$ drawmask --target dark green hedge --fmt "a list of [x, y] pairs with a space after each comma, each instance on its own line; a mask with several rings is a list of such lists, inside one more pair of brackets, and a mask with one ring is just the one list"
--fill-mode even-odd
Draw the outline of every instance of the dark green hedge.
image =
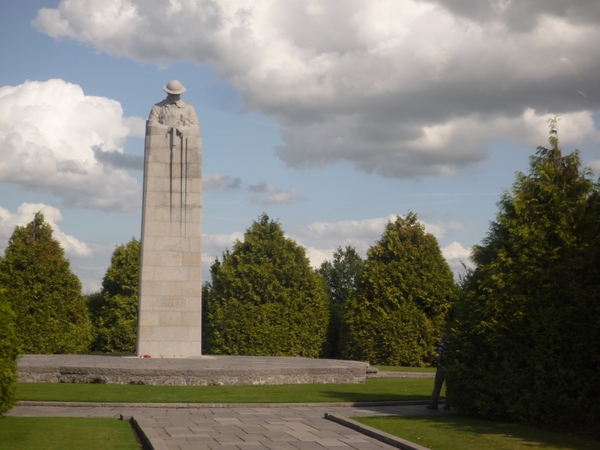
[[70, 266], [58, 241], [54, 239], [51, 226], [45, 222], [44, 217], [41, 213], [36, 213], [33, 221], [26, 225], [16, 227], [5, 251], [5, 257], [0, 259], [0, 284], [4, 288], [8, 300], [16, 316], [16, 329], [19, 353], [34, 354], [82, 353], [88, 351], [91, 339], [91, 327], [87, 310], [81, 294], [81, 284], [77, 276], [71, 271]]
[[111, 258], [111, 263], [103, 279], [101, 292], [88, 296], [88, 306], [93, 326], [93, 335], [92, 350], [107, 353], [136, 353], [138, 318], [138, 302], [141, 247], [137, 239], [133, 238], [125, 245], [119, 246], [115, 249]]
[[17, 342], [14, 324], [15, 317], [3, 291], [0, 286], [0, 415], [11, 409], [14, 404], [17, 376]]
[[483, 245], [474, 248], [473, 259], [477, 267], [466, 280], [464, 293], [456, 307], [457, 320], [454, 326], [447, 369], [448, 399], [462, 412], [491, 418], [525, 422], [562, 423], [599, 421], [600, 417], [600, 188], [589, 180], [588, 172], [580, 172], [578, 152], [562, 157], [553, 129], [551, 150], [540, 148], [532, 159], [529, 175], [519, 174], [511, 193], [505, 193], [499, 205], [500, 210]]
[[347, 358], [367, 361], [373, 364], [419, 366], [428, 365], [433, 361], [440, 335], [444, 328], [448, 314], [458, 292], [452, 273], [440, 250], [437, 240], [433, 235], [426, 233], [414, 214], [410, 213], [405, 219], [398, 217], [395, 222], [388, 223], [382, 237], [368, 252], [368, 257], [360, 276], [356, 296], [347, 299], [342, 336], [343, 356]]

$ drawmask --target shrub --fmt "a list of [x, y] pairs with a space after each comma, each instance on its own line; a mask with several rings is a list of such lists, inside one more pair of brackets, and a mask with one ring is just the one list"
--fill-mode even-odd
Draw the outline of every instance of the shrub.
[[81, 293], [81, 284], [76, 275], [71, 272], [69, 262], [64, 255], [64, 251], [52, 235], [52, 228], [45, 222], [42, 214], [36, 213], [33, 221], [25, 226], [17, 226], [5, 251], [5, 257], [0, 260], [0, 283], [5, 289], [7, 298], [16, 317], [15, 321], [19, 353], [39, 354], [80, 353], [88, 351], [91, 338], [91, 328], [87, 311]]
[[452, 273], [440, 250], [437, 240], [432, 234], [426, 233], [415, 214], [409, 213], [405, 219], [397, 217], [396, 221], [388, 223], [380, 240], [368, 250], [368, 257], [359, 280], [356, 296], [347, 300], [344, 318], [343, 344], [343, 354], [346, 358], [364, 360], [374, 364], [423, 366], [432, 363], [437, 343], [452, 304], [458, 292]]
[[461, 412], [492, 418], [524, 422], [567, 423], [600, 420], [600, 348], [597, 344], [600, 340], [600, 186], [590, 181], [590, 171], [581, 171], [578, 152], [563, 157], [556, 134], [556, 121], [551, 121], [550, 149], [540, 147], [531, 159], [529, 175], [519, 173], [511, 193], [507, 192], [502, 196], [497, 217], [482, 245], [474, 248], [473, 259], [477, 268], [465, 279], [464, 292], [457, 306], [447, 369], [448, 397]]
[[244, 242], [236, 241], [232, 252], [225, 251], [222, 262], [217, 261], [211, 266], [212, 283], [207, 283], [204, 288], [205, 321], [204, 352], [216, 354], [319, 357], [325, 351], [326, 337], [329, 319], [329, 305], [323, 282], [311, 267], [303, 249], [292, 240], [285, 238], [280, 224], [263, 214], [258, 222], [254, 222], [244, 235]]
[[103, 279], [101, 292], [88, 296], [88, 306], [92, 320], [94, 331], [94, 339], [92, 345], [92, 350], [106, 353], [135, 353], [137, 340], [139, 279], [140, 265], [140, 242], [134, 238], [125, 245], [118, 246], [113, 253], [110, 265]]

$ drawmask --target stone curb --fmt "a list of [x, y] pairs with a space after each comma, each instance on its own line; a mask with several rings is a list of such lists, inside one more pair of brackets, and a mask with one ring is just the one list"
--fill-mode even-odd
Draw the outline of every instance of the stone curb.
[[362, 407], [395, 406], [428, 405], [431, 402], [428, 400], [416, 400], [412, 401], [384, 401], [362, 402], [296, 403], [130, 403], [108, 402], [67, 402], [45, 401], [16, 401], [17, 406], [66, 407], [88, 407], [131, 408], [159, 408], [182, 409], [209, 408], [282, 408], [305, 407], [319, 407], [323, 408], [332, 407]]
[[367, 373], [367, 379], [388, 378], [400, 378], [407, 379], [405, 378], [416, 379], [431, 378], [435, 378], [435, 372], [402, 372], [380, 371], [376, 373]]
[[134, 429], [143, 445], [143, 450], [168, 450], [167, 446], [152, 427], [150, 421], [144, 418], [137, 418], [134, 416], [125, 416], [121, 414], [120, 419], [124, 421], [128, 421]]
[[405, 450], [429, 450], [425, 447], [412, 442], [384, 432], [357, 422], [345, 416], [334, 414], [325, 413], [324, 418], [330, 420], [350, 428], [358, 432], [400, 449]]

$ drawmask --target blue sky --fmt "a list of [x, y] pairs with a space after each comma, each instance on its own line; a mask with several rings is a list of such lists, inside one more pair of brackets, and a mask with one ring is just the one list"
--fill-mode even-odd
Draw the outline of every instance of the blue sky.
[[413, 211], [436, 237], [454, 270], [468, 260], [469, 248], [480, 243], [493, 219], [501, 192], [512, 185], [516, 171], [526, 171], [535, 146], [547, 143], [547, 119], [560, 113], [559, 133], [564, 150], [580, 149], [584, 164], [600, 170], [598, 115], [600, 104], [600, 49], [589, 44], [600, 39], [600, 3], [581, 1], [532, 0], [527, 3], [495, 0], [395, 0], [376, 2], [306, 0], [295, 2], [226, 0], [215, 3], [207, 0], [7, 0], [0, 5], [0, 249], [4, 248], [15, 226], [29, 222], [38, 209], [47, 216], [86, 292], [98, 289], [115, 246], [140, 236], [143, 127], [152, 105], [164, 98], [163, 84], [178, 78], [188, 90], [182, 97], [197, 109], [203, 142], [203, 274], [207, 280], [209, 264], [264, 212], [280, 221], [287, 235], [306, 247], [310, 260], [316, 267], [339, 246], [351, 244], [363, 254], [379, 238], [388, 219]]

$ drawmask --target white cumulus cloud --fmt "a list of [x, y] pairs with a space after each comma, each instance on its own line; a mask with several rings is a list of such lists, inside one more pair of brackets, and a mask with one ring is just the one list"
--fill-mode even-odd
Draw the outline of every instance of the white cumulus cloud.
[[600, 107], [600, 47], [589, 44], [600, 40], [600, 3], [587, 0], [531, 0], [526, 2], [466, 0], [382, 0], [378, 2], [309, 0], [278, 2], [266, 0], [169, 0], [62, 0], [57, 8], [40, 10], [34, 24], [40, 31], [56, 38], [71, 38], [113, 55], [163, 65], [183, 60], [212, 65], [221, 77], [228, 80], [240, 91], [246, 110], [257, 109], [278, 119], [283, 141], [275, 152], [289, 167], [321, 166], [345, 159], [361, 170], [390, 177], [451, 176], [466, 166], [486, 158], [490, 141], [504, 139], [534, 147], [544, 143], [547, 134], [546, 119], [554, 114], [563, 114], [565, 127], [560, 135], [577, 144], [600, 141], [592, 116]]
[[52, 227], [54, 238], [59, 241], [67, 256], [72, 257], [88, 257], [92, 256], [92, 251], [88, 245], [71, 235], [64, 233], [57, 224], [62, 220], [62, 215], [58, 208], [40, 203], [35, 204], [27, 203], [22, 203], [15, 214], [4, 208], [0, 207], [0, 249], [5, 249], [7, 246], [7, 241], [12, 235], [16, 226], [24, 226], [32, 221], [36, 213], [41, 212], [44, 216], [45, 221]]
[[[57, 79], [42, 82], [28, 81], [20, 85], [0, 87], [0, 182], [11, 183], [27, 188], [48, 191], [63, 201], [65, 205], [111, 210], [132, 211], [141, 205], [141, 189], [138, 182], [123, 167], [107, 162], [120, 155], [126, 167], [130, 168], [132, 163], [123, 152], [123, 145], [128, 136], [138, 136], [140, 121], [135, 118], [124, 118], [121, 106], [118, 102], [104, 97], [86, 96], [79, 86]], [[96, 153], [107, 158], [97, 157]]]
[[463, 264], [468, 268], [474, 268], [474, 265], [470, 258], [471, 252], [471, 248], [467, 248], [458, 242], [456, 241], [442, 248], [442, 253], [455, 275], [457, 276], [465, 271]]

